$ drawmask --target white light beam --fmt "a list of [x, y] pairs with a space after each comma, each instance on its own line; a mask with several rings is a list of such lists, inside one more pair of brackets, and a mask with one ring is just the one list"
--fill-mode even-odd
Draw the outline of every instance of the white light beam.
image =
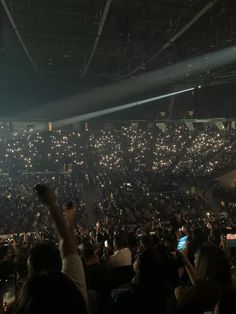
[[188, 92], [194, 90], [193, 86], [192, 88], [190, 88], [167, 94], [139, 101], [130, 103], [128, 104], [118, 106], [111, 108], [105, 109], [98, 111], [81, 115], [65, 119], [60, 120], [53, 122], [52, 123], [53, 128], [58, 128], [71, 124], [78, 122], [85, 121], [102, 116], [113, 113], [119, 111], [130, 109], [130, 108], [142, 105], [158, 100], [170, 97], [176, 95]]

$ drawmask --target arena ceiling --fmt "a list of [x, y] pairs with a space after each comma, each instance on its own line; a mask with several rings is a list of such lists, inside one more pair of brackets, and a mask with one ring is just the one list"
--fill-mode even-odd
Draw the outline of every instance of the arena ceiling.
[[[60, 78], [65, 82], [76, 82], [76, 86], [83, 90], [84, 86], [98, 86], [127, 78], [149, 71], [167, 66], [186, 59], [234, 45], [236, 41], [236, 9], [235, 0], [220, 0], [216, 1], [204, 0], [59, 0], [0, 0], [0, 87], [14, 82], [17, 86], [24, 82], [35, 80], [42, 85]], [[207, 71], [202, 75], [192, 79], [192, 83], [204, 83], [231, 82], [236, 79], [236, 64], [212, 73]], [[172, 39], [177, 35], [176, 41]], [[196, 22], [192, 23], [197, 16]]]
[[[216, 4], [200, 17], [198, 21], [192, 26], [177, 40], [151, 61], [146, 63], [154, 55], [184, 26], [209, 3], [209, 0], [115, 0], [106, 5], [106, 0], [42, 0], [38, 1], [28, 0], [10, 0], [5, 2], [29, 53], [29, 56], [25, 53], [1, 4], [1, 66], [3, 70], [1, 75], [20, 74], [30, 75], [34, 72], [43, 75], [71, 73], [84, 79], [101, 80], [118, 80], [141, 72], [147, 71], [175, 63], [186, 58], [195, 56], [235, 44], [236, 40], [236, 8], [234, 0], [218, 0]], [[220, 75], [230, 78], [236, 74], [231, 68]], [[99, 36], [98, 29], [103, 16], [106, 20]], [[89, 62], [96, 38], [98, 42], [89, 64]], [[106, 6], [108, 12], [103, 12]], [[32, 58], [32, 62], [28, 59]]]

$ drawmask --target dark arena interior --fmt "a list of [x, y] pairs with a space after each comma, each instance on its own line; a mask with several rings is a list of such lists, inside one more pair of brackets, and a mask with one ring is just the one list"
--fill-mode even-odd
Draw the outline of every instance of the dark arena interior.
[[87, 314], [229, 314], [236, 313], [236, 57], [236, 0], [0, 0], [0, 314], [65, 314], [70, 313]]

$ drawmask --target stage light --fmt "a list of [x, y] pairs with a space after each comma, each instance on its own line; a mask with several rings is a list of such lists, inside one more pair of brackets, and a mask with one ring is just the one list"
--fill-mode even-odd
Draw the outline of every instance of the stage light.
[[[125, 97], [132, 97], [138, 93], [145, 92], [149, 90], [153, 90], [162, 86], [175, 86], [180, 82], [186, 81], [186, 74], [188, 73], [187, 81], [191, 78], [195, 78], [199, 75], [203, 75], [208, 74], [216, 70], [233, 65], [236, 60], [236, 46], [232, 46], [227, 48], [203, 55], [196, 58], [192, 58], [179, 63], [137, 76], [133, 79], [129, 79], [114, 83], [110, 85], [95, 89], [83, 94], [79, 94], [66, 98], [60, 100], [53, 103], [48, 103], [43, 106], [39, 106], [31, 109], [26, 112], [22, 112], [21, 118], [31, 117], [44, 118], [57, 113], [59, 108], [64, 111], [66, 107], [67, 114], [77, 111], [78, 107], [89, 108], [90, 105], [97, 106], [119, 101]], [[197, 85], [195, 87], [197, 90]]]
[[138, 106], [146, 104], [155, 101], [163, 99], [174, 96], [180, 94], [189, 92], [194, 90], [193, 86], [192, 88], [190, 88], [167, 94], [154, 97], [131, 103], [102, 110], [77, 116], [75, 117], [60, 120], [53, 122], [52, 121], [53, 128], [57, 128], [72, 124], [78, 122], [85, 121], [116, 112], [129, 109]]

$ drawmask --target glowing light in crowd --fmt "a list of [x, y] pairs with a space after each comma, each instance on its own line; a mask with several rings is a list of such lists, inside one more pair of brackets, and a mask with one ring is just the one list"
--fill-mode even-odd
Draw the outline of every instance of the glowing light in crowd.
[[194, 177], [215, 175], [219, 170], [231, 167], [236, 164], [235, 138], [236, 130], [218, 130], [215, 126], [210, 126], [206, 129], [197, 129], [193, 132], [189, 131], [184, 122], [173, 124], [167, 122], [164, 130], [154, 126], [150, 128], [136, 128], [131, 125], [105, 130], [89, 130], [89, 139], [84, 145], [84, 135], [76, 131], [62, 130], [55, 130], [51, 132], [36, 132], [32, 130], [0, 134], [0, 172], [5, 173], [14, 168], [29, 172], [45, 170], [52, 171], [64, 169], [65, 164], [84, 170], [88, 167], [87, 162], [87, 146], [91, 149], [96, 167], [102, 171], [140, 171], [150, 169], [159, 174], [165, 173], [175, 175], [187, 174]]

